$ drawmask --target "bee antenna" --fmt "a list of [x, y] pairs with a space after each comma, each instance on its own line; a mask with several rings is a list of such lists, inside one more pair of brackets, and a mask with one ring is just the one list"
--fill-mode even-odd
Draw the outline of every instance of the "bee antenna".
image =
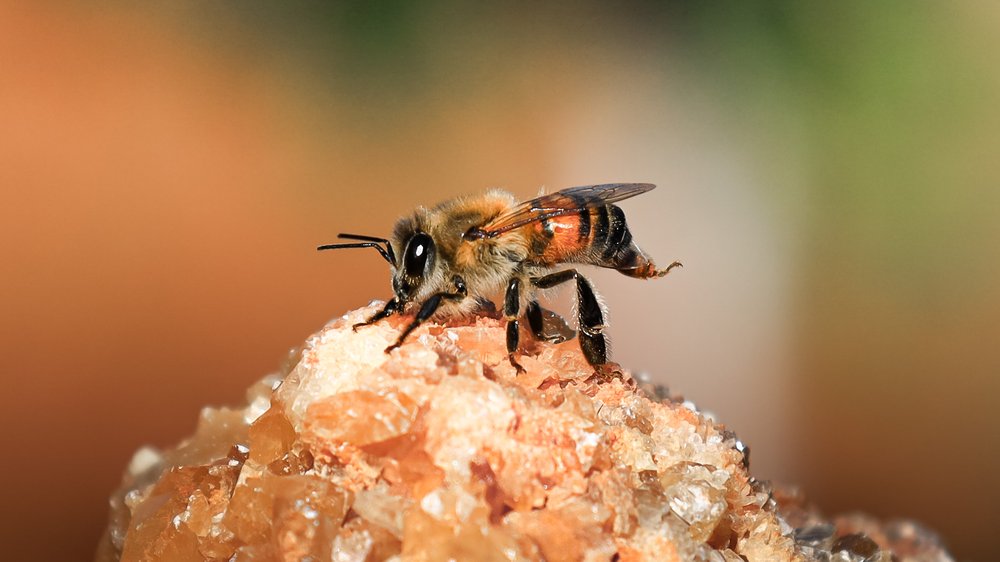
[[[388, 251], [380, 246], [379, 246], [377, 242], [360, 242], [362, 243], [332, 244], [321, 245], [317, 247], [318, 251], [333, 249], [358, 248], [372, 247], [372, 248], [376, 249], [383, 258], [392, 265], [395, 266], [394, 256], [390, 245]], [[386, 242], [387, 246], [390, 243]]]
[[342, 239], [348, 239], [366, 241], [377, 242], [382, 243], [386, 243], [389, 241], [383, 238], [366, 235], [351, 234], [345, 233], [339, 233], [337, 236]]
[[370, 236], [368, 235], [363, 235], [344, 233], [339, 233], [337, 238], [376, 242], [385, 244], [390, 263], [395, 265], [395, 255], [390, 241], [384, 238]]

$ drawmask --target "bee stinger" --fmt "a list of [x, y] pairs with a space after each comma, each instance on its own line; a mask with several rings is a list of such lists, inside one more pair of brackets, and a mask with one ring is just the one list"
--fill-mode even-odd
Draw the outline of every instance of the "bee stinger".
[[[512, 195], [496, 189], [480, 195], [451, 199], [429, 209], [422, 207], [397, 222], [391, 239], [343, 233], [337, 237], [356, 242], [318, 246], [318, 250], [367, 247], [375, 248], [391, 266], [393, 296], [377, 314], [353, 328], [371, 324], [396, 313], [402, 313], [412, 303], [420, 303], [415, 316], [386, 353], [399, 346], [422, 323], [432, 317], [472, 312], [483, 300], [504, 291], [503, 313], [507, 323], [506, 341], [509, 361], [520, 373], [523, 369], [515, 358], [519, 343], [519, 323], [522, 311], [535, 338], [546, 339], [543, 311], [536, 298], [537, 291], [575, 280], [580, 346], [587, 361], [597, 369], [607, 362], [604, 313], [588, 280], [573, 268], [559, 269], [562, 264], [591, 265], [614, 269], [626, 275], [642, 279], [662, 277], [681, 264], [675, 261], [661, 270], [634, 244], [623, 211], [613, 203], [650, 191], [656, 186], [637, 182], [574, 187], [517, 204]], [[403, 250], [398, 257], [393, 248]]]

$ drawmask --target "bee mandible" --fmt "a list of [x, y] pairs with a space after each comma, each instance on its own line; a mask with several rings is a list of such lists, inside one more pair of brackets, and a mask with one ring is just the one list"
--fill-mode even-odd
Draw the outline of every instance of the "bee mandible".
[[623, 211], [613, 203], [651, 191], [655, 185], [642, 183], [621, 183], [572, 187], [518, 204], [511, 194], [495, 189], [480, 195], [451, 199], [429, 209], [422, 207], [397, 222], [391, 239], [342, 233], [337, 237], [357, 242], [318, 246], [318, 250], [369, 247], [375, 248], [391, 266], [394, 297], [367, 321], [354, 325], [355, 330], [417, 305], [417, 313], [386, 352], [400, 346], [417, 327], [432, 317], [472, 313], [488, 298], [503, 291], [503, 314], [506, 320], [506, 345], [509, 361], [520, 372], [524, 371], [515, 356], [518, 349], [522, 311], [535, 338], [546, 339], [543, 310], [536, 297], [537, 291], [575, 280], [580, 347], [588, 363], [599, 369], [608, 359], [604, 312], [589, 281], [574, 268], [559, 269], [562, 264], [592, 265], [616, 270], [627, 276], [643, 279], [663, 277], [681, 263], [676, 261], [661, 270], [634, 242]]

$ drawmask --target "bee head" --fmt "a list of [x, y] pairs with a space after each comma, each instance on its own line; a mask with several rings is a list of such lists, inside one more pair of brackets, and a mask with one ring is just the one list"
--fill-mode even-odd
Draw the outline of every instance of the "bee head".
[[393, 277], [393, 288], [398, 301], [407, 302], [413, 300], [426, 279], [430, 277], [436, 262], [436, 247], [431, 236], [418, 230], [407, 240], [398, 266]]

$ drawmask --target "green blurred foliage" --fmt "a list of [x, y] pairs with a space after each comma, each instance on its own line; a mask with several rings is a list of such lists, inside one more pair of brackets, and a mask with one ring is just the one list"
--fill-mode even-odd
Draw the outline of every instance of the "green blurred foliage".
[[[998, 15], [972, 3], [944, 4], [929, 2], [738, 2], [724, 10], [702, 3], [691, 15], [686, 52], [702, 66], [720, 96], [721, 106], [737, 110], [749, 127], [788, 120], [774, 115], [792, 111], [805, 143], [807, 185], [787, 185], [786, 190], [809, 191], [811, 240], [803, 248], [816, 274], [842, 283], [878, 285], [907, 306], [926, 307], [930, 299], [943, 308], [972, 304], [992, 290], [997, 274], [997, 253], [1000, 163], [992, 154], [1000, 142], [1000, 115], [993, 102], [1000, 93], [1000, 76], [991, 55], [1000, 43], [978, 19]], [[759, 133], [776, 167], [781, 167], [781, 137], [763, 129]], [[958, 279], [942, 271], [962, 271]]]

